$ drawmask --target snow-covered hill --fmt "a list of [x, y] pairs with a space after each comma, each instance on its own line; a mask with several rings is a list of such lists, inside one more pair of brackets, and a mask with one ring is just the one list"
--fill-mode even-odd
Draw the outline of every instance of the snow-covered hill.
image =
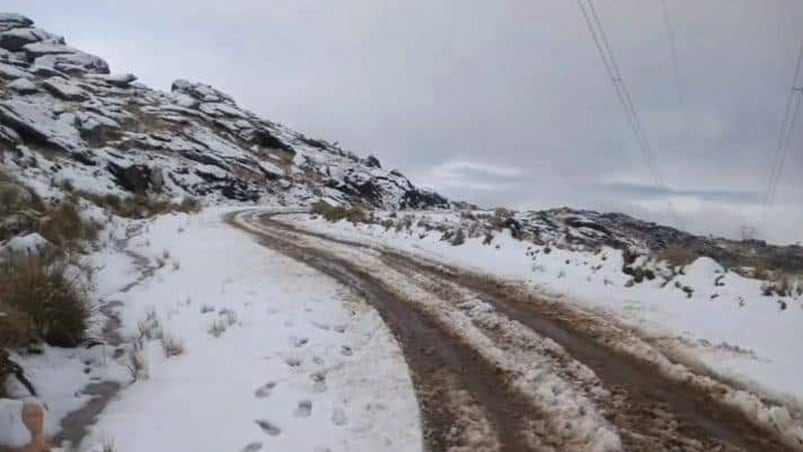
[[[704, 254], [723, 239], [706, 239], [620, 215], [563, 209], [549, 211], [516, 213], [503, 211], [374, 212], [366, 222], [354, 223], [342, 220], [332, 223], [317, 215], [297, 214], [282, 217], [294, 226], [331, 237], [420, 255], [481, 274], [494, 275], [535, 288], [542, 296], [588, 309], [602, 318], [617, 319], [660, 348], [701, 361], [716, 373], [732, 378], [800, 410], [803, 405], [802, 370], [796, 346], [803, 321], [803, 282], [792, 274], [768, 271], [756, 278], [749, 269], [734, 271]], [[797, 247], [769, 247], [767, 253], [793, 253]], [[669, 235], [676, 238], [658, 247], [656, 237]], [[753, 253], [735, 254], [739, 259], [757, 259]], [[683, 245], [693, 246], [689, 252], [673, 255]], [[710, 244], [695, 251], [694, 246], [708, 240]], [[734, 241], [734, 246], [748, 246]]]
[[320, 199], [388, 208], [447, 207], [447, 201], [437, 194], [416, 188], [399, 171], [383, 169], [376, 157], [361, 158], [323, 140], [311, 139], [241, 108], [227, 94], [203, 84], [177, 79], [168, 94], [137, 83], [133, 74], [111, 74], [108, 64], [103, 59], [68, 46], [64, 38], [36, 27], [31, 19], [15, 14], [0, 14], [0, 148], [3, 162], [24, 179], [52, 186], [67, 184], [90, 193], [185, 195], [204, 197], [210, 201], [265, 202], [306, 206]]

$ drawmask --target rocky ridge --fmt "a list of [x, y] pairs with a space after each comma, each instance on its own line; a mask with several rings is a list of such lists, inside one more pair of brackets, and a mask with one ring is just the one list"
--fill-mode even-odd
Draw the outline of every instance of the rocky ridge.
[[199, 196], [210, 202], [236, 202], [308, 205], [321, 200], [334, 204], [356, 204], [389, 209], [448, 207], [450, 203], [438, 194], [417, 188], [399, 171], [383, 169], [375, 157], [362, 158], [323, 140], [312, 139], [239, 107], [230, 96], [210, 86], [177, 79], [168, 94], [139, 84], [134, 74], [112, 74], [105, 60], [69, 46], [64, 38], [36, 27], [32, 20], [18, 14], [0, 14], [0, 155], [5, 166], [27, 183], [44, 188], [64, 185], [97, 194], [180, 196]]

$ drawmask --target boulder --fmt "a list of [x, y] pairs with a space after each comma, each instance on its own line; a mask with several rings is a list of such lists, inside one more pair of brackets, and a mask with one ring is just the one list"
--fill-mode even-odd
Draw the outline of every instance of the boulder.
[[379, 160], [374, 156], [373, 155], [369, 155], [364, 161], [366, 165], [366, 166], [374, 168], [381, 168], [381, 164]]
[[30, 19], [22, 15], [14, 13], [0, 13], [0, 31], [5, 31], [10, 30], [16, 28], [26, 27], [30, 27], [34, 22]]
[[92, 77], [104, 81], [110, 85], [121, 88], [128, 88], [137, 78], [134, 74], [128, 73], [123, 74], [93, 74]]
[[162, 188], [164, 181], [160, 168], [151, 168], [146, 165], [138, 164], [134, 164], [126, 167], [109, 162], [108, 167], [109, 171], [114, 175], [116, 181], [121, 187], [130, 192], [141, 195], [145, 194], [150, 190], [158, 191]]
[[14, 99], [0, 102], [0, 123], [15, 130], [18, 134], [27, 140], [32, 140], [36, 142], [49, 144], [67, 152], [75, 152], [80, 150], [85, 146], [78, 131], [74, 126], [74, 116], [67, 114], [55, 115], [49, 103], [35, 102], [19, 99]]
[[21, 94], [31, 94], [37, 92], [38, 90], [37, 86], [30, 80], [25, 78], [20, 78], [6, 84], [6, 88], [14, 91]]
[[171, 86], [171, 92], [185, 94], [202, 102], [222, 102], [232, 104], [234, 104], [233, 99], [228, 95], [208, 85], [199, 83], [195, 83], [182, 79], [177, 79]]
[[62, 72], [79, 75], [85, 73], [108, 74], [109, 70], [108, 64], [102, 59], [98, 57], [59, 43], [47, 42], [39, 42], [28, 44], [23, 47], [26, 57], [35, 66], [52, 68]]
[[13, 80], [21, 78], [32, 78], [31, 74], [30, 74], [24, 70], [12, 65], [0, 63], [0, 78], [9, 79]]
[[88, 99], [87, 93], [77, 86], [68, 82], [68, 81], [57, 77], [53, 77], [44, 81], [42, 86], [57, 97], [64, 100], [75, 101], [80, 101]]
[[17, 132], [10, 128], [2, 125], [0, 125], [0, 145], [6, 145], [12, 147], [21, 142], [21, 140]]
[[15, 52], [23, 51], [24, 46], [39, 42], [44, 42], [64, 45], [65, 42], [63, 37], [52, 34], [40, 29], [27, 27], [25, 28], [16, 28], [2, 32], [0, 32], [0, 48]]

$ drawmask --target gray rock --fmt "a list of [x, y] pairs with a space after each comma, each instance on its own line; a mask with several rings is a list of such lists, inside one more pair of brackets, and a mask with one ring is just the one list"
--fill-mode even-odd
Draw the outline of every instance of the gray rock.
[[40, 66], [52, 68], [69, 74], [80, 75], [86, 73], [109, 74], [109, 69], [108, 64], [102, 59], [98, 57], [59, 43], [43, 42], [28, 44], [23, 47], [26, 57], [30, 61], [36, 66]]
[[24, 57], [24, 53], [16, 53], [0, 48], [0, 62], [16, 66], [24, 67], [28, 66], [28, 61]]
[[68, 79], [69, 75], [52, 67], [42, 66], [32, 66], [29, 71], [34, 75], [44, 78], [56, 77], [60, 77], [64, 79]]
[[0, 31], [4, 31], [22, 27], [27, 27], [32, 26], [34, 22], [30, 19], [22, 15], [14, 13], [0, 13]]
[[12, 80], [22, 78], [32, 78], [32, 76], [26, 71], [18, 67], [8, 64], [0, 63], [0, 78], [8, 79]]
[[81, 151], [84, 145], [78, 130], [74, 126], [74, 117], [66, 114], [55, 114], [52, 104], [20, 99], [18, 100], [9, 100], [0, 102], [0, 123], [15, 130], [18, 134], [36, 142], [49, 144], [71, 153]]
[[76, 101], [80, 101], [88, 99], [88, 94], [83, 90], [74, 84], [72, 84], [63, 79], [54, 77], [46, 80], [43, 83], [43, 87], [56, 96], [65, 100]]
[[4, 144], [12, 147], [21, 142], [21, 139], [16, 131], [6, 126], [0, 125], [0, 144]]
[[0, 33], [0, 48], [15, 52], [22, 51], [25, 45], [42, 42], [65, 45], [64, 38], [47, 32], [37, 28], [15, 28]]
[[189, 96], [202, 102], [222, 102], [232, 104], [234, 104], [233, 99], [228, 95], [208, 85], [199, 83], [195, 83], [182, 79], [177, 79], [171, 86], [171, 92], [184, 94]]
[[15, 91], [21, 94], [31, 94], [36, 92], [39, 90], [35, 84], [31, 80], [23, 78], [20, 78], [8, 83], [6, 86], [7, 89]]
[[150, 190], [161, 190], [163, 183], [163, 176], [155, 176], [155, 174], [162, 171], [157, 168], [153, 169], [145, 165], [140, 164], [136, 164], [124, 167], [109, 161], [108, 167], [109, 171], [114, 175], [118, 184], [127, 191], [137, 194], [145, 194]]
[[128, 73], [124, 74], [102, 75], [95, 75], [95, 77], [103, 80], [107, 83], [113, 86], [121, 88], [126, 88], [130, 86], [138, 78], [133, 74]]

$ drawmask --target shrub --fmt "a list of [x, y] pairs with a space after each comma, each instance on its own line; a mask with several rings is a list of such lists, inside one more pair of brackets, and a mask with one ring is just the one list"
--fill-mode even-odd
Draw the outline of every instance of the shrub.
[[659, 254], [659, 258], [668, 262], [673, 267], [684, 267], [690, 264], [699, 257], [698, 252], [690, 248], [677, 246], [669, 246], [661, 251]]
[[227, 330], [228, 326], [225, 320], [221, 318], [217, 318], [210, 325], [208, 329], [208, 333], [213, 336], [217, 338], [219, 337]]
[[450, 244], [454, 246], [459, 246], [465, 243], [466, 237], [464, 232], [462, 228], [458, 228], [455, 232], [453, 236], [451, 237]]
[[132, 348], [127, 355], [126, 367], [128, 371], [132, 381], [135, 381], [148, 378], [148, 367], [146, 357], [139, 348]]
[[335, 222], [345, 219], [352, 223], [367, 223], [369, 219], [367, 212], [359, 207], [355, 206], [350, 207], [336, 206], [331, 206], [323, 202], [318, 202], [312, 206], [311, 213], [321, 215], [326, 221]]
[[154, 310], [150, 310], [146, 315], [145, 319], [139, 321], [137, 326], [139, 334], [139, 340], [151, 340], [163, 338], [163, 331], [160, 320]]
[[182, 355], [185, 351], [183, 341], [170, 335], [166, 334], [162, 336], [161, 341], [162, 348], [166, 357], [169, 358], [175, 356]]
[[185, 197], [175, 208], [175, 210], [180, 212], [187, 213], [195, 213], [201, 210], [201, 203], [197, 199], [190, 197]]
[[147, 218], [157, 215], [176, 211], [186, 213], [197, 213], [201, 208], [201, 204], [197, 199], [190, 197], [184, 197], [180, 203], [172, 203], [168, 200], [160, 198], [138, 195], [126, 197], [121, 197], [115, 194], [111, 194], [99, 195], [94, 193], [83, 191], [76, 191], [77, 195], [118, 216], [128, 218]]
[[41, 224], [38, 232], [51, 243], [64, 247], [72, 248], [86, 241], [94, 241], [97, 237], [100, 226], [92, 222], [86, 221], [80, 215], [79, 209], [74, 200], [69, 198], [64, 200], [57, 206], [49, 211], [45, 219]]
[[47, 256], [17, 256], [0, 265], [0, 298], [7, 320], [16, 326], [17, 332], [9, 340], [26, 338], [27, 331], [32, 332], [32, 336], [54, 346], [75, 347], [83, 341], [91, 318], [92, 308], [88, 296], [88, 282], [84, 279], [85, 269], [68, 262], [66, 258], [51, 254]]
[[15, 348], [25, 346], [36, 339], [36, 335], [31, 328], [31, 323], [27, 315], [15, 308], [4, 303], [0, 302], [0, 350], [7, 348]]

